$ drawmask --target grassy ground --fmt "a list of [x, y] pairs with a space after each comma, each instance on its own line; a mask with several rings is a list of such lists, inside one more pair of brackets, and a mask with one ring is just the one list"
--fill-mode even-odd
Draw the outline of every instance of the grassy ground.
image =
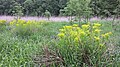
[[[58, 37], [56, 37], [59, 30], [61, 28], [66, 25], [69, 25], [69, 23], [61, 22], [62, 23], [50, 22], [46, 24], [45, 24], [41, 27], [40, 28], [39, 32], [33, 34], [28, 37], [24, 37], [24, 38], [19, 36], [13, 35], [9, 29], [10, 28], [6, 26], [2, 29], [0, 29], [0, 67], [21, 67], [19, 66], [24, 67], [32, 67], [37, 64], [38, 64], [40, 63], [36, 61], [40, 59], [36, 56], [39, 56], [40, 57], [43, 53], [44, 55], [43, 48], [45, 45], [49, 45], [53, 44], [51, 42], [57, 38]], [[120, 47], [119, 49], [120, 43], [120, 36], [119, 38], [120, 34], [119, 35], [120, 31], [120, 24], [117, 24], [114, 26], [115, 30], [111, 27], [111, 22], [109, 21], [101, 21], [99, 22], [103, 24], [103, 25], [102, 29], [106, 31], [103, 32], [106, 32], [113, 31], [113, 35], [114, 34], [111, 38], [111, 41], [110, 42], [112, 46], [111, 45], [112, 49], [111, 47], [113, 53], [116, 52], [118, 56], [116, 57], [119, 57], [119, 59], [115, 59], [118, 60], [120, 62]]]

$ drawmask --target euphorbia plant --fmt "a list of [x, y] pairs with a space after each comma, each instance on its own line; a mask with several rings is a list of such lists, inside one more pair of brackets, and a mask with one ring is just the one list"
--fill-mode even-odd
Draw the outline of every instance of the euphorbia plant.
[[109, 37], [112, 33], [110, 32], [106, 33], [102, 33], [101, 26], [101, 24], [97, 23], [92, 24], [88, 23], [89, 24], [85, 24], [80, 27], [77, 27], [79, 26], [75, 24], [71, 26], [64, 26], [61, 30], [60, 28], [60, 33], [58, 35], [59, 40], [57, 46], [61, 55], [62, 55], [63, 59], [65, 63], [65, 65], [69, 66], [73, 65], [71, 66], [84, 66], [84, 64], [88, 66], [99, 66], [100, 63], [101, 65], [103, 61], [102, 59], [104, 58], [103, 55], [107, 48], [106, 45], [107, 45], [106, 42], [109, 38]]

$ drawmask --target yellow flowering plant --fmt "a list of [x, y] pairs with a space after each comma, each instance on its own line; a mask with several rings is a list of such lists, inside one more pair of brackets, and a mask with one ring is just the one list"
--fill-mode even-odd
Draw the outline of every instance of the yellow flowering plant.
[[4, 20], [0, 20], [0, 26], [5, 25], [6, 25], [6, 22], [8, 22]]
[[[98, 23], [92, 23], [94, 24], [87, 23], [89, 24], [85, 24], [80, 27], [76, 24], [74, 24], [71, 26], [64, 26], [62, 27], [64, 28], [60, 29], [59, 30], [60, 33], [58, 35], [59, 41], [57, 45], [57, 46], [60, 51], [60, 53], [63, 57], [66, 64], [68, 63], [73, 64], [79, 63], [78, 66], [79, 64], [82, 65], [82, 63], [86, 63], [84, 64], [95, 66], [93, 65], [98, 63], [95, 63], [97, 62], [103, 61], [102, 60], [102, 55], [106, 50], [107, 48], [105, 42], [106, 44], [106, 42], [109, 38], [112, 33], [111, 32], [107, 33], [103, 33], [101, 29], [101, 27], [102, 25]], [[79, 57], [80, 58], [79, 62], [74, 59], [77, 59]], [[95, 59], [93, 59], [97, 61], [95, 62], [92, 60], [93, 56]], [[83, 59], [87, 57], [88, 57], [88, 59]], [[93, 62], [94, 64], [92, 64]], [[88, 62], [90, 63], [87, 63]]]
[[7, 23], [7, 21], [5, 20], [0, 20], [0, 31], [4, 31], [6, 27]]
[[28, 21], [17, 19], [19, 20], [15, 20], [11, 21], [9, 25], [13, 28], [12, 31], [14, 33], [17, 35], [26, 36], [28, 36], [36, 32], [37, 32], [38, 28], [39, 26], [40, 28], [41, 23], [34, 21]]

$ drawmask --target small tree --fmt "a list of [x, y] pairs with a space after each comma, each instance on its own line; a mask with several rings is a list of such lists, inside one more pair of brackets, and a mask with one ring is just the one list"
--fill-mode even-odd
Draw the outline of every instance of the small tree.
[[47, 19], [49, 20], [51, 16], [51, 14], [47, 9], [45, 12], [45, 17], [49, 18]]
[[85, 21], [87, 18], [87, 21], [91, 13], [91, 8], [90, 10], [89, 4], [91, 0], [69, 0], [68, 4], [67, 2], [67, 7], [64, 8], [66, 14], [70, 16], [74, 16], [78, 17], [79, 23], [80, 26], [81, 24], [80, 25], [81, 18], [85, 18]]
[[12, 12], [15, 17], [15, 19], [19, 19], [23, 14], [22, 10], [23, 12], [23, 8], [20, 4], [19, 5], [16, 1], [12, 10]]

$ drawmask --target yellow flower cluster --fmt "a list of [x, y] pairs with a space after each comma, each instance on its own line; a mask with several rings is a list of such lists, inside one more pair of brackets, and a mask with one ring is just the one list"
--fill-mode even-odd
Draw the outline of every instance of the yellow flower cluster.
[[27, 26], [34, 25], [38, 25], [40, 23], [33, 21], [28, 21], [17, 19], [19, 20], [14, 20], [10, 22], [11, 27], [12, 25], [19, 26]]
[[4, 20], [0, 20], [0, 25], [2, 25], [6, 24], [6, 21]]
[[58, 36], [60, 37], [64, 37], [66, 35], [63, 33], [59, 33]]
[[84, 29], [87, 29], [91, 26], [89, 25], [82, 25], [83, 30]]
[[[96, 42], [101, 42], [103, 37], [109, 37], [112, 33], [111, 32], [103, 34], [101, 34], [102, 30], [100, 28], [102, 25], [98, 23], [93, 23], [95, 24], [91, 25], [88, 23], [89, 24], [85, 24], [80, 27], [76, 24], [74, 24], [70, 26], [63, 26], [63, 28], [58, 30], [61, 32], [58, 34], [58, 36], [60, 39], [71, 40], [75, 43], [83, 42], [83, 44], [87, 41], [89, 41], [93, 39], [95, 43]], [[99, 45], [102, 46], [104, 45]]]
[[102, 34], [102, 37], [107, 38], [111, 35], [112, 35], [112, 32], [107, 32], [109, 33]]
[[98, 23], [94, 23], [93, 26], [94, 29], [100, 28], [102, 25]]
[[99, 33], [103, 30], [97, 29], [96, 28], [94, 32], [97, 33]]
[[87, 36], [87, 32], [88, 32], [90, 31], [86, 31], [90, 26], [88, 24], [84, 25], [83, 24], [81, 29], [77, 24], [73, 24], [72, 26], [63, 26], [63, 28], [58, 30], [61, 32], [58, 34], [59, 39], [60, 38], [64, 38], [62, 37], [67, 38], [69, 38], [74, 40], [74, 42], [78, 42], [82, 39], [79, 37], [83, 37]]
[[100, 37], [94, 37], [96, 41], [99, 41], [100, 39]]

